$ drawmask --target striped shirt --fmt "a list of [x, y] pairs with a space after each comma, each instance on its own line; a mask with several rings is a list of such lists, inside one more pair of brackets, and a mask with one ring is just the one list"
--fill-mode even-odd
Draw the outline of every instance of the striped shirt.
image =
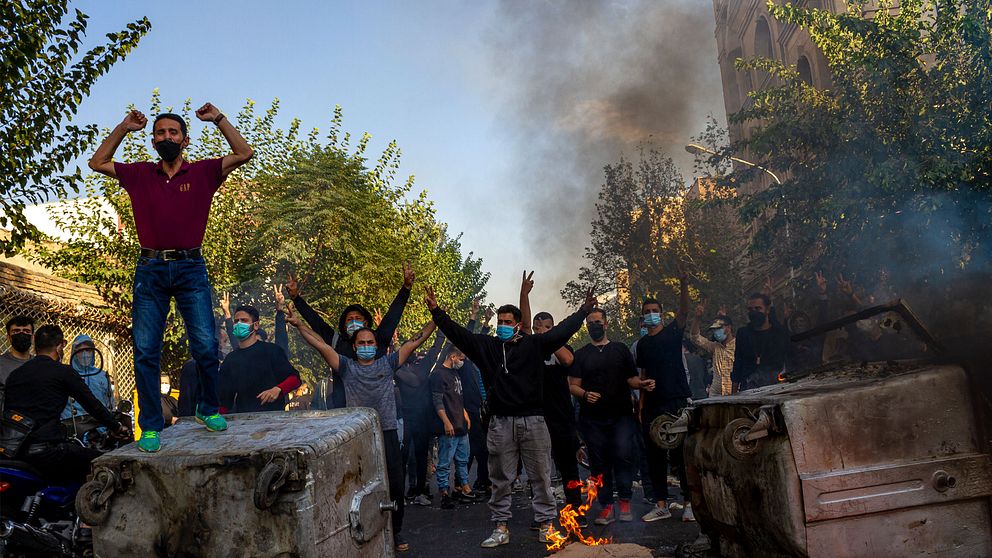
[[697, 346], [713, 354], [713, 379], [709, 391], [710, 396], [728, 395], [732, 394], [732, 384], [731, 375], [733, 371], [736, 337], [727, 341], [726, 344], [710, 340], [695, 332], [691, 337], [692, 342]]

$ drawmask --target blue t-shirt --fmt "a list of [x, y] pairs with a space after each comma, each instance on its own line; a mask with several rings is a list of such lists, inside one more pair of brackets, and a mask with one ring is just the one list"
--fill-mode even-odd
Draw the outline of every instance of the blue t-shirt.
[[368, 407], [374, 409], [379, 413], [381, 425], [384, 431], [398, 429], [396, 402], [393, 379], [395, 371], [399, 368], [397, 351], [376, 359], [368, 365], [363, 365], [352, 359], [339, 354], [339, 374], [343, 382], [348, 407]]

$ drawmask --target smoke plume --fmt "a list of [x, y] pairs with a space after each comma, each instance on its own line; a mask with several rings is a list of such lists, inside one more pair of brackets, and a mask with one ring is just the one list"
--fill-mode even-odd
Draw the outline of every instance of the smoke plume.
[[617, 161], [621, 155], [636, 160], [638, 146], [654, 145], [671, 156], [681, 168], [687, 181], [691, 180], [691, 157], [684, 152], [684, 145], [704, 128], [709, 113], [723, 121], [724, 108], [714, 33], [715, 25], [711, 2], [700, 0], [667, 0], [616, 2], [585, 2], [508, 0], [500, 5], [499, 27], [492, 31], [494, 78], [503, 94], [501, 120], [512, 135], [517, 156], [512, 164], [527, 236], [542, 240], [530, 243], [531, 257], [542, 274], [546, 292], [539, 293], [545, 303], [557, 299], [557, 289], [577, 275], [603, 177], [603, 166]]

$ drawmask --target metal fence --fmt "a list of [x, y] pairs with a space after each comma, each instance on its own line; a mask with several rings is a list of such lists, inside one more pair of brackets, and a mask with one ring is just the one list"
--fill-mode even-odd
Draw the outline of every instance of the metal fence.
[[[109, 374], [118, 398], [125, 397], [130, 399], [135, 389], [132, 340], [127, 328], [113, 320], [98, 309], [69, 303], [53, 298], [43, 297], [5, 285], [0, 285], [0, 324], [4, 324], [15, 315], [24, 315], [34, 319], [36, 328], [46, 324], [55, 324], [61, 327], [69, 344], [78, 334], [86, 334], [93, 339], [103, 358], [103, 367]], [[9, 350], [9, 342], [5, 334], [0, 339], [0, 353]]]

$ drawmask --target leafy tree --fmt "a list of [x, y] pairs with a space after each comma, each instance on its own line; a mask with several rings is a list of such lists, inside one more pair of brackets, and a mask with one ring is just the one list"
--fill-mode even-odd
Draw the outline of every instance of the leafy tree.
[[641, 301], [647, 296], [658, 298], [666, 311], [676, 311], [678, 303], [678, 278], [680, 270], [685, 270], [694, 282], [692, 293], [697, 295], [702, 287], [718, 305], [738, 296], [739, 288], [734, 283], [733, 257], [741, 251], [730, 242], [722, 242], [724, 232], [717, 213], [702, 215], [698, 210], [701, 204], [710, 202], [711, 194], [695, 200], [688, 199], [684, 180], [672, 161], [654, 149], [642, 150], [638, 164], [622, 158], [616, 163], [604, 167], [605, 181], [601, 188], [596, 218], [592, 223], [591, 244], [584, 255], [590, 264], [580, 269], [579, 279], [568, 283], [560, 294], [570, 304], [579, 305], [588, 286], [596, 284], [599, 291], [609, 295], [605, 305], [612, 322], [610, 329], [617, 338], [633, 338], [636, 333]]
[[[262, 115], [255, 115], [253, 102], [249, 100], [234, 120], [256, 153], [251, 162], [233, 172], [215, 196], [204, 242], [211, 282], [218, 291], [230, 291], [234, 304], [253, 303], [264, 314], [263, 327], [270, 328], [274, 286], [284, 283], [288, 273], [296, 273], [304, 282], [304, 293], [313, 306], [327, 311], [329, 323], [336, 323], [339, 310], [354, 301], [372, 308], [386, 308], [402, 282], [401, 262], [410, 260], [418, 276], [418, 286], [428, 283], [455, 305], [455, 315], [465, 314], [473, 296], [483, 295], [488, 275], [481, 271], [481, 261], [469, 254], [463, 257], [458, 239], [449, 237], [425, 191], [413, 196], [413, 177], [398, 186], [394, 180], [401, 152], [392, 142], [370, 169], [365, 158], [370, 137], [366, 133], [352, 148], [350, 135], [341, 133], [342, 111], [336, 108], [327, 137], [322, 140], [315, 129], [304, 135], [297, 119], [285, 131], [274, 126], [279, 107], [277, 100]], [[87, 196], [55, 212], [52, 220], [72, 238], [53, 247], [40, 246], [35, 257], [61, 275], [95, 285], [119, 317], [129, 318], [134, 263], [139, 251], [129, 199], [116, 180], [94, 174], [86, 177]], [[193, 159], [222, 156], [229, 148], [215, 128], [207, 126], [190, 145], [188, 156]], [[123, 161], [152, 160], [148, 129], [130, 134], [122, 145]], [[420, 291], [416, 289], [399, 331], [402, 336], [417, 330], [430, 318], [419, 302]], [[170, 366], [185, 355], [176, 311], [171, 312], [166, 338]], [[152, 96], [150, 115], [163, 111], [157, 91]], [[178, 112], [186, 117], [192, 111], [188, 100]], [[311, 370], [324, 368], [314, 361]]]
[[[726, 148], [722, 155], [745, 151], [784, 177], [783, 184], [741, 197], [741, 219], [755, 231], [752, 249], [774, 261], [781, 268], [844, 270], [867, 286], [891, 279], [897, 291], [936, 284], [992, 268], [992, 92], [992, 10], [987, 0], [903, 0], [895, 10], [888, 1], [871, 18], [863, 15], [864, 2], [852, 2], [849, 10], [839, 14], [782, 3], [768, 8], [774, 18], [806, 30], [824, 54], [832, 76], [831, 87], [819, 90], [804, 82], [795, 69], [769, 59], [739, 60], [741, 70], [761, 69], [772, 74], [774, 86], [749, 94], [751, 101], [731, 122], [757, 124], [750, 137]], [[745, 183], [755, 176], [755, 169], [739, 169], [727, 176], [724, 184]]]
[[81, 126], [70, 124], [80, 104], [98, 78], [106, 73], [112, 65], [126, 57], [152, 25], [146, 18], [130, 23], [121, 32], [107, 34], [108, 42], [78, 56], [86, 32], [88, 16], [78, 10], [68, 20], [69, 0], [1, 0], [0, 5], [0, 49], [3, 53], [0, 65], [0, 141], [5, 153], [0, 159], [0, 174], [8, 178], [0, 182], [0, 226], [13, 229], [9, 240], [0, 238], [0, 251], [9, 256], [24, 246], [25, 241], [38, 238], [38, 232], [25, 218], [23, 211], [27, 203], [40, 203], [77, 189], [82, 177], [78, 166], [73, 173], [63, 174], [70, 163], [84, 153], [97, 134], [96, 125]]

